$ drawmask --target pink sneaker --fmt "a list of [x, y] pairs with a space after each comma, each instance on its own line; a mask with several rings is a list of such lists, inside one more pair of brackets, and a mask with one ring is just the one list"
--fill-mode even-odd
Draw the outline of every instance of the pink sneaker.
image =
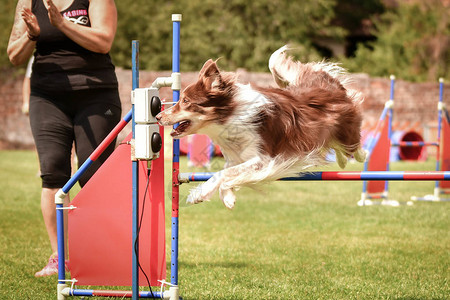
[[[35, 273], [35, 277], [52, 276], [50, 275], [58, 274], [58, 256], [57, 254], [55, 255], [51, 255], [49, 259], [48, 264], [41, 270]], [[67, 272], [68, 270], [68, 261], [65, 261], [65, 268]]]

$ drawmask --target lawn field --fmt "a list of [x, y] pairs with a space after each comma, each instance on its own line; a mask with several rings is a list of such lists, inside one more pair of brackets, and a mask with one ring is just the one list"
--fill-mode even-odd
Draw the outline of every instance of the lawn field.
[[[237, 203], [233, 211], [227, 210], [216, 196], [212, 201], [192, 206], [184, 204], [188, 191], [196, 184], [181, 185], [179, 275], [181, 294], [184, 299], [416, 299], [450, 299], [450, 203], [416, 203], [412, 206], [392, 207], [358, 207], [362, 186], [361, 182], [305, 182], [276, 182], [265, 186], [259, 191], [244, 188], [237, 193]], [[56, 275], [49, 278], [35, 278], [34, 273], [42, 267], [51, 253], [40, 210], [40, 180], [37, 176], [38, 167], [36, 155], [33, 151], [0, 151], [0, 299], [56, 299]], [[393, 199], [406, 202], [413, 195], [421, 196], [432, 192], [435, 182], [390, 182], [390, 194]], [[400, 162], [391, 164], [392, 170], [434, 170], [435, 161], [419, 162]], [[362, 164], [350, 164], [347, 170], [362, 170]], [[170, 182], [170, 162], [167, 162], [166, 185]], [[170, 191], [166, 195], [166, 211], [170, 211]], [[170, 236], [170, 218], [166, 218], [168, 238]], [[212, 165], [219, 167], [223, 162], [218, 158]], [[187, 171], [184, 157], [181, 163], [182, 170]], [[337, 170], [334, 165], [320, 170]], [[166, 254], [170, 260], [170, 244]]]

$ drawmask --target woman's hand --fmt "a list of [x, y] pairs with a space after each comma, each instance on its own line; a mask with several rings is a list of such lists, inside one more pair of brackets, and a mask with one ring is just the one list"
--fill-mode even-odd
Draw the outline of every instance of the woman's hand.
[[57, 7], [54, 4], [52, 0], [43, 0], [46, 7], [48, 11], [48, 16], [51, 24], [57, 28], [60, 29], [64, 21], [64, 19]]
[[40, 28], [37, 19], [34, 14], [33, 14], [29, 8], [23, 8], [21, 12], [21, 16], [27, 27], [26, 30], [27, 30], [28, 38], [32, 40], [35, 38], [39, 37], [40, 33]]
[[117, 23], [117, 12], [114, 0], [90, 0], [88, 14], [91, 25], [90, 27], [77, 24], [63, 17], [58, 9], [54, 4], [52, 0], [42, 0], [48, 11], [48, 14], [51, 24], [57, 28], [70, 39], [79, 45], [88, 50], [98, 53], [107, 53], [110, 51], [116, 31]]

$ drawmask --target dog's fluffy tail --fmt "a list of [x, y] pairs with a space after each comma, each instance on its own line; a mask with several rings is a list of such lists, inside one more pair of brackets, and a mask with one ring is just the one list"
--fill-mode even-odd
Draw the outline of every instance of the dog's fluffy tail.
[[346, 70], [337, 64], [326, 61], [302, 64], [301, 62], [293, 60], [294, 59], [286, 54], [291, 48], [287, 44], [274, 52], [269, 59], [269, 68], [277, 85], [281, 88], [285, 88], [289, 86], [296, 86], [302, 88], [306, 88], [315, 85], [321, 85], [325, 87], [330, 83], [325, 77], [320, 75], [320, 73], [324, 72], [339, 82], [347, 91], [347, 95], [358, 105], [363, 102], [363, 98], [361, 94], [350, 87], [352, 81]]
[[279, 87], [284, 88], [289, 85], [296, 85], [298, 80], [298, 75], [300, 71], [300, 62], [294, 62], [291, 57], [286, 56], [286, 52], [290, 48], [286, 45], [273, 52], [269, 60], [269, 68], [272, 74], [275, 81]]
[[275, 80], [280, 87], [283, 88], [289, 85], [302, 86], [302, 79], [303, 75], [308, 76], [307, 78], [316, 77], [313, 73], [322, 71], [336, 79], [345, 87], [350, 81], [346, 70], [335, 63], [322, 61], [323, 62], [318, 62], [302, 64], [301, 62], [292, 60], [294, 59], [287, 55], [287, 51], [294, 49], [285, 44], [284, 46], [275, 51], [271, 56], [269, 60], [269, 68]]

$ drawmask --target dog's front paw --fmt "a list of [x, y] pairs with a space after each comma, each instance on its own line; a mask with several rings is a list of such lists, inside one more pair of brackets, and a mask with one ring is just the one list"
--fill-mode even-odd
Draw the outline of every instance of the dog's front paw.
[[197, 188], [191, 189], [186, 201], [189, 204], [196, 204], [209, 200], [209, 198], [205, 197], [202, 193], [201, 189]]
[[186, 203], [191, 204], [196, 204], [202, 202], [204, 201], [200, 198], [200, 193], [196, 190], [198, 189], [191, 189], [187, 198]]
[[233, 189], [219, 189], [219, 194], [220, 198], [223, 202], [226, 207], [231, 210], [232, 209], [233, 209], [235, 205], [236, 199]]
[[209, 185], [205, 183], [206, 184], [202, 184], [195, 188], [190, 190], [190, 192], [186, 201], [189, 204], [197, 204], [205, 201], [209, 201], [215, 191], [215, 189]]

